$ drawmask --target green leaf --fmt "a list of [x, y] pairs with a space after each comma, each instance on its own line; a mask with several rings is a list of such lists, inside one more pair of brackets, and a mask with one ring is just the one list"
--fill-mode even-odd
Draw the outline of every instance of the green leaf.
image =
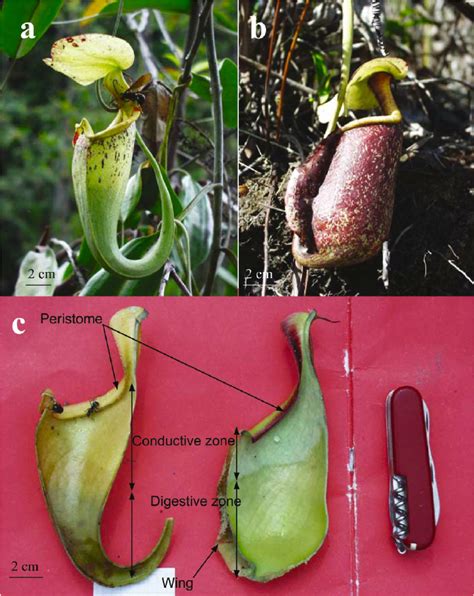
[[202, 75], [193, 72], [191, 83], [189, 87], [193, 92], [201, 98], [211, 103], [212, 97], [210, 87], [210, 79]]
[[315, 67], [318, 83], [319, 84], [325, 81], [325, 80], [328, 75], [328, 70], [326, 65], [322, 54], [318, 52], [312, 53], [313, 62]]
[[312, 56], [316, 75], [318, 96], [320, 100], [320, 103], [322, 103], [328, 99], [330, 92], [330, 82], [331, 78], [323, 55], [318, 52], [312, 53]]
[[[191, 262], [193, 270], [207, 259], [209, 254], [212, 242], [213, 222], [213, 214], [207, 197], [203, 197], [189, 213], [184, 222], [190, 238]], [[182, 183], [183, 191], [181, 195], [184, 206], [188, 205], [201, 190], [201, 186], [195, 182], [189, 174], [182, 178]]]
[[85, 238], [83, 238], [76, 260], [78, 265], [86, 269], [91, 270], [98, 266], [92, 254]]
[[[238, 77], [237, 66], [232, 60], [225, 58], [220, 65], [219, 72], [221, 82], [224, 122], [225, 126], [229, 128], [236, 128], [238, 121]], [[210, 85], [210, 78], [197, 73], [194, 70], [192, 80], [189, 88], [205, 101], [212, 101], [212, 95]]]
[[[64, 0], [4, 0], [2, 11], [0, 15], [0, 36], [1, 50], [12, 58], [21, 58], [31, 51], [31, 50], [45, 33], [61, 8]], [[20, 26], [24, 23], [32, 23], [34, 27], [34, 38], [21, 39], [22, 30]]]
[[14, 294], [16, 296], [52, 296], [58, 281], [58, 267], [55, 253], [49, 246], [37, 246], [34, 251], [29, 251], [24, 258], [20, 266], [19, 275], [16, 284]]
[[232, 60], [225, 58], [222, 62], [219, 70], [222, 89], [222, 95], [224, 118], [224, 123], [227, 128], [236, 128], [238, 123], [238, 73], [236, 64]]
[[[125, 0], [123, 10], [125, 12], [132, 12], [144, 9], [156, 9], [165, 12], [189, 14], [192, 0]], [[118, 8], [118, 2], [114, 2], [106, 6], [102, 11], [102, 13], [107, 14], [116, 13]]]

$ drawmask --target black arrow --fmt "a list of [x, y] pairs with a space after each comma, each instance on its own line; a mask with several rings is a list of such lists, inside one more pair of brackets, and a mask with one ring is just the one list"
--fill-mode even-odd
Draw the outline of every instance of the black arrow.
[[144, 346], [191, 369], [204, 375], [233, 389], [273, 408], [278, 411], [284, 411], [281, 407], [273, 404], [222, 379], [216, 376], [190, 364], [176, 357], [135, 338], [124, 333], [107, 325], [103, 324], [103, 326]]
[[133, 411], [134, 395], [135, 389], [133, 384], [131, 384], [129, 389], [130, 393], [130, 460], [131, 464], [130, 473], [130, 481], [129, 485], [132, 492], [131, 493], [129, 498], [130, 502], [130, 575], [132, 578], [135, 574], [135, 571], [133, 567], [133, 545], [134, 539], [133, 516], [134, 501], [135, 499], [133, 491], [135, 485], [133, 471]]
[[132, 578], [135, 574], [135, 571], [133, 567], [133, 559], [134, 561], [133, 552], [133, 538], [134, 534], [133, 527], [133, 516], [134, 502], [135, 498], [132, 491], [129, 498], [130, 502], [130, 526], [131, 530], [130, 553], [130, 569], [129, 573]]
[[129, 389], [130, 393], [130, 453], [130, 458], [131, 466], [130, 477], [130, 481], [129, 485], [131, 490], [133, 490], [135, 485], [134, 481], [133, 458], [133, 411], [134, 395], [135, 389], [133, 384], [131, 384]]
[[114, 379], [113, 384], [116, 388], [117, 390], [119, 384], [117, 380], [113, 364], [113, 362], [109, 345], [105, 326], [103, 324], [103, 328], [104, 336], [107, 348], [108, 355], [112, 371], [113, 377]]
[[236, 427], [234, 431], [235, 437], [236, 435], [235, 454], [235, 468], [234, 475], [237, 481], [239, 475], [238, 468], [238, 437], [240, 434], [238, 428]]
[[200, 571], [210, 558], [218, 549], [218, 545], [216, 544], [211, 548], [211, 552], [210, 552], [202, 563], [197, 570], [193, 576], [193, 579], [197, 576]]

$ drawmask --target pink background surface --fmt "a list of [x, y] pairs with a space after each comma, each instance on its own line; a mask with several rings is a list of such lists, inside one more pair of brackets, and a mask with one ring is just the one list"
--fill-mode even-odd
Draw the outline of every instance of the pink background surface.
[[[193, 594], [205, 595], [369, 594], [472, 594], [474, 587], [472, 572], [474, 514], [471, 500], [474, 490], [472, 458], [474, 301], [468, 298], [203, 299], [167, 298], [3, 299], [0, 355], [6, 369], [3, 376], [1, 452], [2, 492], [1, 595], [32, 593], [39, 596], [91, 596], [93, 584], [79, 574], [71, 564], [48, 517], [37, 474], [34, 451], [34, 430], [39, 416], [37, 408], [42, 390], [50, 386], [60, 401], [80, 401], [100, 395], [110, 388], [112, 378], [101, 326], [39, 325], [40, 312], [100, 314], [106, 324], [115, 311], [130, 305], [142, 305], [150, 312], [142, 327], [142, 340], [271, 402], [280, 403], [288, 396], [298, 378], [292, 356], [279, 324], [290, 313], [316, 307], [322, 316], [341, 320], [336, 326], [319, 320], [312, 326], [315, 361], [327, 408], [329, 433], [329, 534], [320, 552], [306, 565], [267, 585], [234, 578], [218, 554], [213, 555], [195, 580]], [[163, 566], [176, 568], [178, 578], [191, 578], [215, 542], [220, 520], [217, 508], [179, 508], [167, 511], [150, 507], [150, 495], [213, 497], [228, 448], [224, 447], [135, 448], [135, 559], [145, 556], [159, 536], [166, 516], [175, 517], [175, 532]], [[387, 507], [388, 475], [386, 461], [384, 406], [387, 392], [404, 383], [418, 387], [431, 410], [432, 444], [441, 498], [441, 517], [436, 540], [429, 550], [400, 557], [391, 543]], [[178, 435], [199, 436], [230, 436], [235, 426], [248, 429], [270, 412], [268, 407], [143, 347], [140, 355], [134, 428], [142, 436]], [[126, 565], [129, 560], [129, 460], [126, 456], [109, 498], [103, 520], [103, 545], [111, 558]], [[8, 580], [12, 560], [39, 564], [42, 580]], [[27, 333], [18, 337], [11, 332], [12, 319], [23, 316], [27, 322]], [[348, 451], [355, 445], [356, 483], [348, 471]], [[120, 366], [114, 345], [114, 362], [119, 376]]]

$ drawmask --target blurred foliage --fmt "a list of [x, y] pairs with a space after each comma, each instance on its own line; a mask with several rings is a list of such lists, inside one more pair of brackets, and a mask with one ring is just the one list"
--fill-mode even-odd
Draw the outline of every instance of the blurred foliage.
[[[97, 131], [105, 128], [113, 117], [99, 106], [93, 86], [83, 88], [43, 65], [42, 59], [49, 56], [52, 43], [62, 37], [90, 32], [112, 33], [115, 15], [99, 17], [85, 27], [80, 21], [88, 2], [69, 0], [64, 6], [51, 27], [28, 55], [16, 63], [9, 76], [5, 91], [1, 99], [0, 122], [2, 133], [0, 140], [2, 174], [0, 181], [3, 267], [0, 294], [12, 294], [23, 256], [36, 246], [45, 229], [49, 228], [50, 236], [66, 241], [76, 252], [77, 263], [86, 281], [97, 272], [97, 267], [83, 242], [81, 252], [82, 231], [75, 204], [70, 173], [74, 126], [85, 115]], [[179, 123], [175, 169], [170, 174], [174, 198], [184, 193], [182, 169], [198, 189], [212, 181], [213, 154], [208, 139], [212, 139], [213, 129], [210, 98], [203, 99], [190, 91], [186, 97], [185, 110]], [[187, 15], [162, 13], [160, 27], [154, 13], [150, 10], [145, 28], [141, 33], [163, 82], [171, 88], [179, 75], [189, 19]], [[152, 233], [160, 221], [156, 211], [156, 190], [152, 184], [147, 186], [144, 169], [143, 188], [129, 196], [123, 239], [128, 240]], [[231, 250], [236, 251], [235, 181], [236, 177], [236, 137], [231, 130], [226, 134], [225, 161], [229, 206], [224, 205], [224, 231], [230, 226], [229, 242]], [[140, 50], [140, 46], [124, 15], [117, 33], [135, 48], [136, 62], [130, 75], [133, 80], [149, 70]], [[236, 35], [220, 24], [216, 32], [219, 61], [236, 59]], [[223, 264], [229, 277], [221, 276], [216, 279], [213, 294], [235, 293], [235, 269], [224, 259]], [[70, 264], [65, 276], [70, 278], [56, 293], [62, 294], [78, 293], [82, 287]], [[216, 8], [232, 22], [236, 19], [234, 2], [230, 0], [216, 1]], [[204, 79], [208, 77], [205, 47], [202, 43], [194, 65]], [[196, 271], [196, 278], [201, 284], [206, 275], [206, 263], [201, 263]], [[68, 261], [66, 251], [56, 248], [59, 265]], [[6, 75], [10, 63], [2, 54], [2, 80]], [[157, 274], [150, 294], [157, 292], [161, 276]], [[167, 293], [175, 291], [171, 281], [166, 289]], [[226, 120], [230, 124], [236, 116], [231, 114]], [[182, 274], [180, 260], [174, 266]], [[233, 213], [233, 221], [229, 221], [227, 213]], [[172, 43], [163, 33], [163, 25]]]

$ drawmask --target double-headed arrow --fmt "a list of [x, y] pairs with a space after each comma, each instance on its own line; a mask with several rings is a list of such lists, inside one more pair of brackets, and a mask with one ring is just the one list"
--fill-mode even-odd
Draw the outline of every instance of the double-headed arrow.
[[240, 432], [236, 426], [234, 433], [236, 438], [235, 451], [235, 468], [234, 472], [235, 482], [234, 488], [235, 494], [235, 502], [234, 500], [235, 508], [235, 566], [234, 573], [237, 578], [241, 570], [238, 567], [238, 508], [237, 503], [239, 487], [238, 482], [239, 473], [238, 470], [238, 444]]
[[130, 460], [131, 464], [130, 471], [130, 480], [129, 485], [131, 490], [129, 499], [130, 501], [130, 574], [131, 578], [135, 575], [135, 571], [133, 567], [134, 555], [133, 557], [134, 527], [134, 520], [133, 516], [134, 510], [134, 502], [135, 498], [133, 492], [135, 484], [134, 482], [133, 465], [133, 415], [134, 397], [135, 389], [133, 384], [131, 384], [129, 389], [130, 393]]

